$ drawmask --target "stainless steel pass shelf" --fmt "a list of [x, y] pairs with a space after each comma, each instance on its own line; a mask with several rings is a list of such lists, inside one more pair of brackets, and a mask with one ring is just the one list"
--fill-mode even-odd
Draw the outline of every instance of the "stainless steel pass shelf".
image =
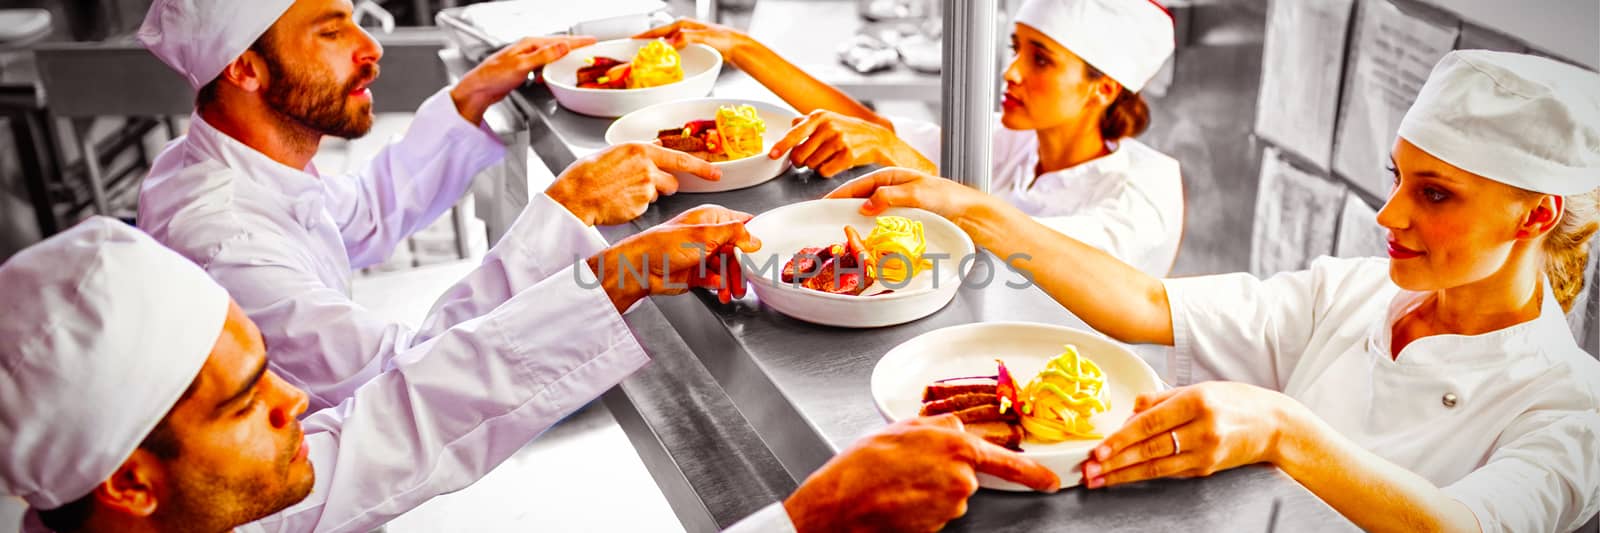
[[[1004, 286], [1010, 275], [996, 260], [996, 282], [985, 288], [963, 288], [949, 306], [933, 316], [901, 326], [863, 331], [804, 324], [762, 306], [753, 295], [725, 306], [707, 294], [652, 298], [642, 317], [629, 318], [651, 324], [634, 332], [656, 359], [652, 366], [606, 398], [689, 530], [731, 525], [745, 514], [782, 497], [841, 449], [884, 425], [868, 390], [869, 375], [878, 358], [892, 347], [919, 334], [947, 326], [984, 321], [1030, 321], [1084, 327], [1081, 322], [1037, 289], [1016, 290]], [[968, 516], [949, 525], [952, 531], [1139, 531], [1179, 529], [1189, 531], [1269, 531], [1273, 515], [1280, 530], [1350, 530], [1354, 527], [1286, 475], [1270, 467], [1246, 467], [1204, 479], [1159, 481], [1113, 490], [1071, 490], [1052, 496], [982, 491], [972, 499]], [[750, 189], [712, 194], [682, 194], [661, 199], [634, 223], [601, 229], [612, 242], [665, 221], [694, 206], [712, 203], [753, 213], [819, 197], [847, 179], [870, 170], [863, 167], [831, 181], [795, 169], [772, 181]], [[526, 113], [534, 149], [554, 171], [604, 146], [603, 134], [611, 120], [579, 115], [559, 108], [544, 87], [532, 86], [514, 95], [516, 107]], [[978, 267], [972, 276], [982, 277], [985, 267]]]

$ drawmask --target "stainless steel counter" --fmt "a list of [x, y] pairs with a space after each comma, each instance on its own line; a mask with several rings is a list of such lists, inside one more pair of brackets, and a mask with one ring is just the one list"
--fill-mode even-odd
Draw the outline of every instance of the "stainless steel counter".
[[[628, 318], [656, 363], [605, 397], [688, 529], [699, 530], [726, 526], [763, 505], [779, 499], [844, 446], [884, 425], [871, 400], [867, 382], [876, 359], [895, 345], [927, 331], [969, 322], [1015, 320], [1083, 327], [1081, 322], [1036, 289], [1006, 289], [1003, 269], [988, 289], [963, 288], [949, 306], [929, 318], [901, 326], [869, 330], [838, 329], [799, 322], [760, 305], [754, 295], [724, 307], [705, 294], [655, 299]], [[1275, 525], [1286, 530], [1349, 530], [1353, 527], [1292, 480], [1271, 467], [1248, 467], [1197, 480], [1166, 480], [1113, 490], [1091, 491], [1076, 489], [1050, 496], [982, 491], [972, 500], [968, 516], [950, 525], [953, 531], [1121, 530], [1268, 531]], [[601, 230], [613, 242], [661, 222], [696, 205], [713, 203], [754, 213], [823, 195], [843, 181], [870, 169], [857, 169], [834, 181], [796, 170], [758, 187], [717, 194], [683, 194], [662, 199], [635, 223]], [[514, 96], [516, 107], [527, 114], [533, 148], [554, 172], [604, 145], [603, 134], [610, 120], [581, 116], [559, 108], [543, 87], [531, 87]], [[719, 87], [742, 86], [739, 73], [729, 73]]]
[[[1015, 320], [1083, 327], [1081, 322], [1036, 289], [1006, 289], [1003, 269], [989, 289], [962, 289], [948, 307], [928, 318], [901, 326], [870, 330], [839, 329], [800, 322], [761, 306], [753, 295], [725, 307], [705, 294], [653, 298], [626, 316], [629, 324], [652, 357], [652, 364], [603, 397], [688, 531], [709, 531], [729, 525], [784, 496], [844, 446], [884, 425], [871, 400], [868, 383], [873, 364], [890, 348], [923, 332], [969, 322]], [[1072, 489], [1052, 496], [981, 491], [972, 499], [967, 517], [949, 525], [953, 531], [1149, 531], [1285, 531], [1354, 530], [1353, 526], [1285, 475], [1271, 467], [1247, 467], [1199, 480], [1165, 480], [1111, 490]], [[509, 107], [526, 121], [528, 145], [554, 174], [606, 145], [602, 136], [612, 120], [582, 116], [560, 108], [543, 86], [529, 86], [508, 98]], [[634, 223], [601, 229], [612, 242], [662, 222], [696, 205], [714, 203], [753, 213], [820, 196], [867, 169], [856, 169], [832, 181], [796, 170], [758, 187], [716, 194], [683, 194], [662, 199]], [[778, 101], [773, 95], [738, 71], [726, 68], [713, 95]], [[527, 202], [525, 191], [512, 187], [497, 201], [514, 210]], [[455, 74], [466, 69], [446, 56], [447, 67]]]

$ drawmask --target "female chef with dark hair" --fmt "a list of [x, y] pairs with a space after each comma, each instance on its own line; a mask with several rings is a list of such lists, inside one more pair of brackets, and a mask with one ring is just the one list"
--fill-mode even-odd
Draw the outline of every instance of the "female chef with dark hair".
[[877, 212], [889, 206], [917, 206], [948, 216], [996, 254], [1030, 253], [1029, 268], [1041, 287], [1092, 327], [1125, 342], [1173, 345], [1168, 378], [1179, 388], [1140, 397], [1127, 424], [1104, 441], [1084, 463], [1085, 485], [1091, 489], [1152, 478], [1202, 476], [1236, 466], [1266, 462], [1277, 466], [1357, 524], [1370, 530], [1567, 531], [1580, 526], [1600, 509], [1600, 364], [1577, 346], [1563, 317], [1582, 289], [1588, 241], [1598, 228], [1596, 187], [1600, 185], [1600, 75], [1531, 55], [1459, 50], [1439, 62], [1403, 121], [1392, 154], [1395, 187], [1376, 220], [1389, 231], [1389, 259], [1318, 259], [1309, 270], [1260, 279], [1243, 273], [1161, 281], [1034, 222], [1016, 209], [952, 182], [908, 170], [886, 169], [844, 185], [830, 196], [868, 198], [862, 212]]
[[[1005, 71], [1003, 109], [994, 128], [992, 192], [1052, 228], [1105, 251], [1153, 276], [1165, 276], [1175, 261], [1185, 218], [1182, 185], [1178, 161], [1134, 139], [1148, 128], [1150, 112], [1140, 93], [1174, 51], [1174, 22], [1164, 8], [1150, 0], [1028, 0], [1018, 9], [1011, 39], [1013, 60]], [[693, 42], [707, 44], [806, 116], [768, 154], [775, 159], [788, 151], [793, 162], [829, 177], [853, 167], [872, 163], [936, 172], [940, 131], [935, 124], [879, 116], [844, 93], [813, 78], [746, 35], [726, 27], [682, 19], [639, 36], [668, 38], [677, 46]]]

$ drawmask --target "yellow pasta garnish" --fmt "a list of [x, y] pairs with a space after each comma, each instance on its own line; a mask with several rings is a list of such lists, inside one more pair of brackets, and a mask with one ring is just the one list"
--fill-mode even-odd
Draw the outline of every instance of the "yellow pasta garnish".
[[679, 52], [664, 41], [657, 39], [640, 48], [632, 60], [627, 85], [628, 89], [648, 88], [678, 82], [684, 78]]
[[877, 259], [875, 276], [887, 283], [901, 283], [915, 276], [917, 272], [931, 267], [931, 262], [922, 259], [926, 248], [923, 223], [905, 217], [893, 216], [881, 216], [876, 218], [876, 226], [868, 236], [864, 243]]
[[1022, 391], [1022, 425], [1029, 435], [1040, 441], [1055, 442], [1073, 438], [1093, 439], [1102, 437], [1095, 433], [1089, 418], [1109, 409], [1104, 373], [1094, 362], [1080, 356], [1075, 346], [1067, 345], [1064, 353], [1050, 361], [1047, 365]]
[[752, 156], [764, 152], [764, 142], [765, 124], [754, 107], [749, 105], [740, 105], [736, 106], [721, 106], [717, 111], [715, 118], [718, 133], [722, 139], [723, 151], [730, 160]]

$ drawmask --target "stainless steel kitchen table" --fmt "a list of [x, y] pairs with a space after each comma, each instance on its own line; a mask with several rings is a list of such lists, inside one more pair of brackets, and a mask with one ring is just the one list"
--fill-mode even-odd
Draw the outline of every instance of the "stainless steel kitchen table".
[[[633, 379], [622, 387], [626, 397], [607, 398], [612, 411], [627, 411], [629, 435], [649, 432], [634, 443], [663, 444], [669, 432], [680, 441], [654, 451], [640, 450], [652, 469], [676, 469], [664, 477], [696, 483], [680, 466], [713, 463], [726, 459], [744, 463], [766, 490], [735, 495], [720, 489], [701, 496], [701, 504], [745, 511], [775, 500], [773, 492], [789, 487], [774, 476], [797, 484], [839, 450], [883, 425], [867, 386], [876, 359], [892, 347], [919, 334], [947, 326], [984, 321], [1031, 321], [1082, 327], [1082, 323], [1037, 289], [1010, 289], [1004, 285], [1010, 275], [1001, 268], [988, 288], [963, 288], [949, 306], [927, 319], [896, 327], [855, 331], [796, 321], [760, 305], [755, 296], [724, 306], [707, 294], [651, 299], [671, 330], [639, 331], [644, 346], [651, 347], [660, 338], [693, 354], [699, 368], [673, 361], [692, 380], [711, 377], [736, 412], [716, 415], [730, 419], [707, 422], [716, 432], [686, 426], [685, 420], [705, 417], [687, 397], [630, 390]], [[982, 491], [972, 500], [968, 516], [950, 525], [952, 531], [1138, 531], [1159, 530], [1268, 532], [1272, 515], [1283, 531], [1348, 530], [1354, 527], [1292, 480], [1271, 467], [1248, 467], [1197, 480], [1169, 480], [1104, 491], [1070, 490], [1050, 496]], [[817, 197], [866, 169], [858, 169], [833, 181], [796, 170], [758, 187], [716, 194], [682, 194], [662, 199], [636, 222], [601, 230], [613, 242], [661, 222], [696, 205], [713, 203], [753, 213]], [[515, 96], [517, 106], [527, 113], [536, 151], [557, 172], [571, 161], [604, 146], [603, 135], [611, 120], [583, 116], [561, 109], [542, 87], [529, 87]], [[743, 440], [737, 445], [762, 447], [733, 458], [718, 431], [730, 431]], [[715, 524], [725, 527], [743, 515], [710, 510]], [[706, 504], [704, 497], [740, 496], [752, 502]], [[976, 281], [986, 270], [980, 266], [968, 279]], [[749, 456], [773, 461], [750, 462]]]
[[[1082, 327], [1082, 323], [1037, 289], [1013, 290], [1004, 285], [1011, 275], [1000, 269], [989, 288], [963, 288], [950, 306], [923, 320], [890, 328], [855, 330], [818, 326], [794, 320], [760, 305], [754, 295], [726, 306], [705, 294], [652, 298], [627, 316], [630, 324], [654, 362], [604, 397], [688, 531], [704, 531], [724, 527], [781, 498], [839, 450], [884, 425], [872, 402], [867, 383], [874, 363], [890, 348], [919, 334], [946, 326], [985, 321], [1030, 321]], [[972, 500], [967, 516], [949, 525], [951, 531], [1347, 531], [1355, 528], [1291, 479], [1272, 467], [1240, 468], [1203, 479], [1158, 481], [1110, 490], [1071, 489], [1052, 496], [981, 491]], [[526, 119], [531, 148], [555, 172], [604, 146], [603, 135], [611, 120], [584, 116], [559, 108], [547, 90], [535, 84], [514, 94], [508, 104]], [[754, 188], [715, 194], [682, 194], [662, 199], [633, 223], [601, 229], [613, 242], [660, 223], [692, 207], [710, 202], [753, 213], [817, 197], [868, 169], [856, 169], [833, 181], [797, 170]], [[725, 72], [714, 95], [760, 97], [741, 73]], [[527, 198], [500, 198], [516, 207], [526, 203]], [[981, 278], [986, 268], [979, 266], [969, 280]]]

